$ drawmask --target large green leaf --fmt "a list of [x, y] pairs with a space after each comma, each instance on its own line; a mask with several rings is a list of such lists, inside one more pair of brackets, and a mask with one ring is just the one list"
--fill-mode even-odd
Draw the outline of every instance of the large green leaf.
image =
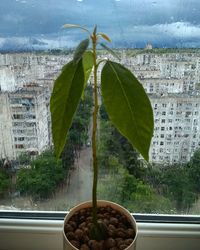
[[107, 112], [111, 120], [116, 127], [131, 143], [141, 154], [148, 162], [148, 154], [151, 140], [153, 133], [153, 113], [151, 105], [149, 99], [144, 90], [142, 86], [130, 71], [121, 65], [115, 62], [107, 61], [103, 68], [101, 78], [101, 84], [103, 101]]
[[86, 39], [80, 42], [76, 49], [74, 53], [74, 55], [73, 59], [74, 63], [78, 63], [82, 57], [89, 45], [89, 40], [90, 42], [89, 38]]
[[50, 107], [52, 123], [52, 131], [54, 144], [55, 152], [57, 159], [61, 154], [63, 149], [66, 141], [68, 131], [72, 123], [72, 120], [80, 100], [84, 86], [84, 74], [82, 62], [82, 58], [77, 65], [72, 61], [68, 63], [68, 64], [64, 66], [62, 71], [58, 78], [56, 79], [50, 101]]
[[84, 53], [83, 58], [83, 64], [85, 79], [85, 84], [86, 84], [90, 76], [93, 66], [94, 62], [93, 64], [93, 53], [90, 51], [88, 51]]

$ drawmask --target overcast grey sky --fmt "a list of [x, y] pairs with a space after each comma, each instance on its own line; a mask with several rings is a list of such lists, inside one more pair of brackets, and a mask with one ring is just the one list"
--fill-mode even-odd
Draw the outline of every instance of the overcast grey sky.
[[66, 46], [70, 47], [74, 45], [83, 33], [77, 30], [62, 30], [61, 27], [64, 23], [72, 23], [79, 24], [86, 26], [90, 29], [97, 23], [98, 29], [110, 35], [113, 41], [113, 46], [120, 47], [144, 47], [146, 43], [150, 42], [155, 47], [200, 47], [200, 0], [0, 0], [0, 47], [12, 46], [13, 43], [21, 45], [28, 43], [36, 47], [46, 46], [52, 48]]

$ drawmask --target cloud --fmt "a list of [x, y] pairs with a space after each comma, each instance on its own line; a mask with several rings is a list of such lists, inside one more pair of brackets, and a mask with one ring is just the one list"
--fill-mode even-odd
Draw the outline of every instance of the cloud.
[[3, 51], [17, 51], [36, 50], [43, 50], [59, 48], [73, 48], [78, 45], [77, 44], [77, 39], [74, 39], [74, 37], [68, 36], [63, 35], [58, 37], [56, 34], [48, 36], [41, 35], [43, 36], [29, 37], [12, 37], [0, 38], [0, 50]]
[[161, 32], [164, 32], [174, 37], [187, 39], [188, 38], [199, 38], [200, 40], [200, 25], [196, 25], [196, 26], [188, 22], [174, 22], [176, 23], [164, 24], [156, 25], [155, 28]]
[[30, 37], [32, 38], [24, 37], [8, 37], [6, 38], [0, 38], [0, 49], [8, 51], [9, 50], [13, 51], [24, 50], [41, 49], [48, 48], [49, 46], [49, 44], [44, 41], [41, 40], [36, 38]]
[[71, 23], [80, 24], [88, 27], [91, 31], [96, 23], [98, 25], [98, 29], [110, 35], [113, 41], [114, 46], [142, 46], [148, 42], [162, 46], [170, 46], [178, 44], [186, 45], [193, 44], [197, 44], [197, 41], [200, 37], [200, 15], [200, 0], [165, 0], [139, 0], [141, 1], [129, 0], [59, 0], [55, 1], [45, 0], [40, 1], [36, 0], [7, 0], [5, 1], [0, 1], [0, 36], [13, 38], [16, 42], [16, 37], [35, 37], [41, 39], [46, 39], [48, 44], [56, 47], [60, 44], [65, 44], [64, 36], [72, 47], [83, 35], [79, 30], [61, 31], [61, 26], [65, 23]]
[[4, 14], [6, 15], [2, 15], [2, 21], [4, 22], [12, 24], [10, 25], [21, 22], [25, 19], [21, 16], [16, 14], [14, 15], [12, 15], [8, 13]]
[[119, 32], [117, 33], [110, 30], [110, 36], [115, 44], [113, 45], [117, 46], [117, 44], [125, 44], [129, 47], [143, 47], [149, 42], [153, 44], [153, 46], [160, 47], [200, 47], [200, 26], [196, 26], [190, 23], [186, 22], [174, 22], [172, 23], [159, 24], [151, 25], [134, 25], [136, 26], [129, 25], [124, 28], [122, 33]]
[[[111, 27], [108, 33], [111, 38], [113, 42], [111, 46], [116, 47], [127, 47], [134, 48], [138, 47], [142, 48], [146, 46], [147, 43], [152, 43], [153, 47], [200, 47], [200, 26], [196, 26], [189, 23], [174, 22], [166, 24], [146, 25], [142, 25], [134, 26], [131, 25], [124, 27], [123, 32], [115, 32]], [[9, 49], [17, 50], [36, 49], [43, 49], [66, 48], [74, 48], [87, 34], [77, 29], [73, 30], [69, 29], [70, 30], [60, 30], [59, 34], [57, 33], [27, 37], [14, 37], [0, 38], [0, 49], [8, 50]]]

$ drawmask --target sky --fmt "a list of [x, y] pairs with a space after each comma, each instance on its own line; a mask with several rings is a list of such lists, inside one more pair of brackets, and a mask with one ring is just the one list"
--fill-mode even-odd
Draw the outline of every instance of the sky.
[[81, 39], [84, 39], [86, 35], [80, 30], [62, 29], [63, 24], [69, 23], [82, 25], [92, 31], [95, 24], [97, 25], [99, 31], [106, 33], [112, 38], [112, 47], [118, 47], [141, 48], [145, 47], [147, 43], [151, 43], [155, 47], [159, 47], [163, 48], [170, 47], [196, 47], [200, 47], [200, 0], [0, 0], [0, 49], [18, 48], [22, 49], [27, 47], [36, 49], [43, 48], [70, 48], [76, 46]]

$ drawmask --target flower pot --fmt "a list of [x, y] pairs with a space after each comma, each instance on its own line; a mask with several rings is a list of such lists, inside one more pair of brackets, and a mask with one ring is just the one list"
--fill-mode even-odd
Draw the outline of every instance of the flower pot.
[[[129, 212], [128, 210], [117, 204], [109, 201], [99, 200], [98, 201], [98, 206], [100, 206], [104, 207], [109, 206], [117, 211], [118, 211], [126, 216], [130, 222], [130, 223], [135, 231], [135, 237], [131, 244], [124, 250], [135, 250], [136, 248], [136, 243], [137, 235], [138, 231], [135, 219], [133, 217]], [[63, 232], [63, 249], [66, 250], [75, 250], [79, 249], [77, 248], [70, 243], [65, 234], [64, 229], [65, 226], [68, 222], [71, 217], [78, 211], [82, 209], [87, 208], [92, 206], [92, 201], [88, 201], [78, 205], [71, 209], [64, 219]]]

